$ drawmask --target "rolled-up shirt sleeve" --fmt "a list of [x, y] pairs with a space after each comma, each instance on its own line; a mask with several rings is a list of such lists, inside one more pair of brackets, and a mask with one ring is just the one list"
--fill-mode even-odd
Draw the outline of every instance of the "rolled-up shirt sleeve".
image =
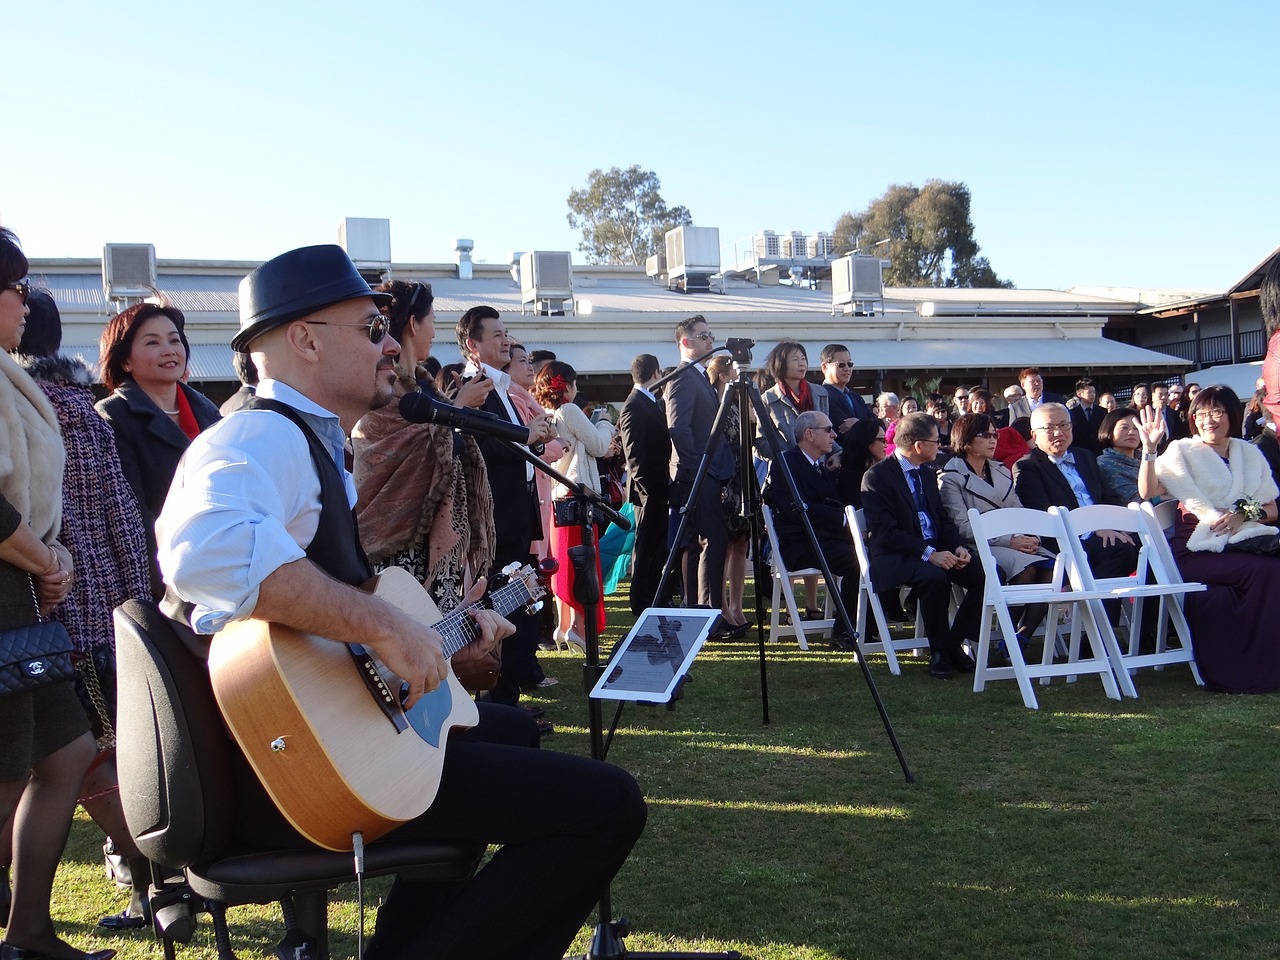
[[269, 410], [239, 411], [196, 438], [186, 452], [157, 523], [160, 566], [166, 583], [182, 598], [195, 606], [191, 625], [201, 633], [213, 633], [229, 621], [250, 615], [257, 603], [260, 584], [277, 568], [306, 556], [304, 546], [312, 541], [319, 521], [319, 485], [304, 436], [287, 419]]

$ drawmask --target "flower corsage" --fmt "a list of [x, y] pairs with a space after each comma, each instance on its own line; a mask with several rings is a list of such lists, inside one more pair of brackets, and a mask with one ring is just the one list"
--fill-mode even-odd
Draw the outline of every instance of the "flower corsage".
[[1245, 497], [1236, 500], [1234, 504], [1234, 511], [1250, 521], [1260, 521], [1264, 519], [1265, 515], [1265, 509], [1261, 503], [1251, 498]]

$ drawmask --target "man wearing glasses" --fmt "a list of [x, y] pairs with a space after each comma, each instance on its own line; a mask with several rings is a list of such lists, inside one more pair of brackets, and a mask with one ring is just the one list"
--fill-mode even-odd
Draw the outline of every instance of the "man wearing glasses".
[[[679, 322], [674, 333], [683, 368], [693, 364], [694, 370], [685, 369], [665, 386], [665, 406], [671, 446], [669, 505], [674, 511], [687, 503], [701, 458], [708, 449], [719, 400], [702, 363], [692, 362], [710, 351], [715, 341], [704, 317], [698, 315]], [[683, 542], [675, 545], [683, 561], [685, 605], [723, 609], [724, 567], [728, 536], [722, 505], [722, 488], [735, 469], [735, 455], [727, 443], [720, 442], [709, 464], [694, 506], [694, 515]], [[729, 626], [718, 621], [717, 633]]]
[[[859, 574], [852, 541], [845, 524], [845, 517], [836, 478], [840, 460], [839, 453], [834, 453], [836, 429], [827, 415], [819, 411], [807, 411], [798, 415], [793, 424], [796, 447], [783, 451], [782, 459], [791, 473], [823, 554], [833, 574], [842, 578], [840, 594], [850, 618], [856, 616]], [[775, 461], [771, 466], [763, 496], [774, 511], [775, 527], [783, 560], [789, 569], [818, 567], [819, 563], [800, 519], [801, 507], [795, 503]], [[831, 641], [837, 649], [853, 650], [854, 642], [838, 622]]]
[[[1101, 476], [1094, 455], [1087, 450], [1074, 444], [1072, 418], [1064, 405], [1050, 402], [1039, 407], [1030, 415], [1034, 449], [1014, 465], [1015, 491], [1022, 506], [1044, 511], [1053, 506], [1073, 509], [1080, 506], [1104, 502]], [[1085, 551], [1094, 574], [1100, 577], [1126, 576], [1136, 569], [1138, 549], [1131, 537], [1124, 532], [1104, 530], [1084, 540]]]
[[[973, 673], [975, 663], [961, 648], [965, 640], [976, 642], [979, 632], [984, 580], [983, 570], [963, 545], [959, 531], [943, 509], [934, 462], [938, 452], [938, 423], [931, 415], [913, 412], [898, 420], [894, 453], [868, 469], [863, 479], [862, 493], [872, 577], [878, 591], [893, 590], [908, 585], [918, 599], [931, 652], [929, 674], [938, 679], [951, 679], [955, 672]], [[953, 582], [967, 591], [952, 623], [947, 622]]]
[[844, 344], [826, 344], [820, 354], [820, 364], [823, 375], [823, 383], [828, 394], [828, 406], [832, 421], [841, 437], [846, 436], [850, 428], [859, 420], [870, 418], [873, 414], [863, 398], [857, 393], [849, 389], [848, 385], [851, 379], [854, 366], [849, 349]]
[[[240, 285], [241, 324], [232, 347], [250, 352], [262, 377], [254, 401], [196, 437], [183, 459], [158, 524], [161, 566], [170, 589], [193, 606], [192, 624], [199, 633], [213, 632], [232, 619], [251, 616], [339, 642], [364, 644], [408, 684], [409, 704], [439, 686], [448, 672], [438, 632], [357, 587], [372, 575], [354, 520], [355, 483], [343, 467], [344, 436], [364, 413], [391, 401], [398, 347], [379, 308], [390, 296], [372, 291], [340, 247], [328, 245], [291, 251], [258, 267]], [[403, 841], [460, 840], [503, 846], [473, 878], [450, 886], [397, 878], [384, 901], [366, 958], [455, 954], [457, 944], [483, 944], [496, 955], [561, 957], [644, 826], [644, 803], [632, 779], [616, 767], [539, 748], [533, 718], [520, 709], [481, 703], [479, 726], [450, 736], [438, 794], [428, 811], [398, 828], [393, 836]], [[283, 819], [236, 750], [234, 839], [252, 845], [309, 847]], [[511, 632], [511, 625], [490, 610], [472, 615], [485, 644]]]

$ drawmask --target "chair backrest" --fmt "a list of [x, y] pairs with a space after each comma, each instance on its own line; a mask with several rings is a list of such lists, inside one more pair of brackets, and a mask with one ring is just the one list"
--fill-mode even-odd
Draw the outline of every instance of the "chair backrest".
[[770, 548], [769, 563], [781, 576], [781, 571], [785, 570], [785, 565], [781, 556], [780, 546], [775, 527], [771, 508], [766, 503], [761, 503], [761, 513]]
[[1161, 530], [1167, 538], [1173, 533], [1179, 517], [1178, 502], [1172, 499], [1166, 499], [1157, 504], [1153, 504], [1149, 501], [1142, 501], [1138, 508], [1155, 520]]
[[[983, 565], [986, 587], [989, 598], [1002, 589], [997, 560], [991, 548], [991, 541], [1001, 537], [1020, 534], [1036, 536], [1042, 541], [1060, 543], [1065, 534], [1061, 521], [1057, 516], [1048, 512], [1022, 507], [1006, 507], [981, 512], [971, 507], [968, 513], [978, 555]], [[1032, 585], [1039, 591], [1050, 585], [1054, 589], [1062, 589], [1065, 565], [1063, 556], [1060, 552], [1054, 564], [1051, 582]]]
[[228, 847], [232, 833], [234, 794], [230, 746], [211, 688], [199, 638], [187, 628], [164, 616], [154, 604], [129, 601], [114, 611], [118, 675], [117, 762], [122, 803], [129, 828], [145, 857], [169, 868], [181, 868], [213, 860]]
[[844, 509], [854, 545], [855, 555], [860, 569], [868, 584], [870, 584], [870, 561], [864, 510], [849, 505]]
[[[1147, 523], [1141, 513], [1128, 507], [1111, 504], [1094, 504], [1069, 509], [1055, 507], [1050, 509], [1060, 514], [1064, 526], [1073, 537], [1076, 556], [1079, 560], [1083, 572], [1089, 575], [1083, 579], [1086, 589], [1092, 589], [1095, 581], [1100, 586], [1105, 586], [1106, 582], [1093, 575], [1085, 558], [1085, 553], [1080, 547], [1079, 537], [1101, 530], [1114, 530], [1134, 535], [1134, 540], [1140, 546], [1136, 567], [1136, 583], [1145, 583], [1151, 550], [1143, 535], [1147, 529]], [[1111, 578], [1116, 581], [1126, 578]]]

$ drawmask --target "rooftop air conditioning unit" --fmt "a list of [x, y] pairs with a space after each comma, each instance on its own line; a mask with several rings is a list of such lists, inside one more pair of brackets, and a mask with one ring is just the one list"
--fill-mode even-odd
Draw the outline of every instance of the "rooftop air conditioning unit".
[[782, 238], [782, 257], [792, 259], [805, 259], [807, 255], [807, 239], [802, 231], [793, 231]]
[[668, 230], [664, 237], [666, 262], [668, 269], [668, 289], [676, 288], [685, 292], [710, 290], [712, 277], [720, 273], [720, 248], [718, 228], [684, 225]]
[[754, 238], [755, 256], [760, 259], [781, 259], [781, 239], [774, 231], [765, 230], [755, 233]]
[[880, 312], [884, 313], [883, 262], [879, 257], [850, 255], [835, 260], [832, 265], [833, 316], [838, 310], [846, 314], [875, 315], [877, 306]]
[[662, 250], [646, 258], [645, 266], [646, 276], [653, 278], [659, 277], [665, 274], [667, 270], [667, 260], [665, 250]]
[[533, 251], [522, 254], [520, 258], [521, 312], [525, 312], [526, 306], [533, 304], [533, 312], [542, 315], [563, 315], [566, 301], [572, 306], [573, 295], [571, 255], [568, 251]]
[[339, 225], [339, 243], [359, 270], [378, 272], [389, 270], [391, 266], [390, 221], [382, 218], [345, 218]]
[[157, 275], [155, 249], [153, 244], [136, 244], [110, 243], [103, 246], [102, 269], [104, 291], [108, 300], [123, 300], [148, 297], [157, 294]]
[[807, 241], [807, 254], [810, 259], [822, 259], [829, 260], [834, 258], [835, 250], [835, 242], [833, 236], [827, 232], [817, 232], [809, 237]]

